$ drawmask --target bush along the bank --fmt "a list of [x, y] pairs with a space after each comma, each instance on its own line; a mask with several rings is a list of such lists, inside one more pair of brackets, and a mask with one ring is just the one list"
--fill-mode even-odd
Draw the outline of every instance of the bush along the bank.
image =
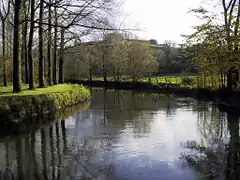
[[53, 86], [51, 87], [38, 89], [34, 91], [24, 91], [20, 93], [12, 93], [0, 94], [0, 115], [3, 122], [0, 123], [19, 123], [24, 117], [29, 116], [41, 116], [52, 111], [60, 109], [79, 103], [86, 101], [90, 96], [89, 90], [80, 85], [64, 84]]

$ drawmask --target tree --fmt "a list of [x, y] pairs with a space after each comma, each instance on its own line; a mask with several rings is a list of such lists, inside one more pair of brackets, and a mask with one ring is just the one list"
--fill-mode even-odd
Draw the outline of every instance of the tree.
[[25, 0], [26, 1], [23, 1], [22, 15], [22, 19], [24, 22], [22, 24], [22, 40], [21, 51], [22, 69], [22, 81], [26, 83], [27, 84], [29, 82], [28, 77], [29, 77], [28, 72], [28, 55], [27, 44], [28, 26], [28, 21], [26, 21], [29, 15], [29, 2]]
[[175, 43], [173, 41], [167, 40], [164, 42], [165, 48], [166, 62], [167, 68], [169, 68], [172, 64], [171, 50], [175, 45]]
[[141, 76], [144, 75], [148, 75], [152, 73], [157, 71], [157, 62], [156, 57], [154, 57], [148, 45], [147, 44], [143, 44], [139, 42], [128, 42], [127, 44], [126, 42], [127, 48], [127, 60], [126, 65], [125, 74], [131, 77], [131, 79], [135, 81], [136, 80]]
[[52, 86], [52, 57], [51, 59], [52, 53], [51, 55], [52, 51], [52, 7], [51, 9], [52, 5], [52, 1], [50, 0], [49, 0], [48, 5], [48, 39], [47, 50], [47, 54], [48, 70], [48, 85]]
[[29, 75], [28, 73], [29, 77], [29, 89], [33, 89], [35, 88], [34, 85], [34, 65], [32, 53], [33, 42], [34, 28], [35, 23], [34, 19], [35, 11], [35, 0], [31, 0], [30, 7], [31, 11], [30, 16], [30, 30], [29, 34], [28, 49], [28, 55]]
[[[102, 0], [104, 1], [95, 0], [89, 1], [81, 0], [79, 1], [69, 2], [65, 4], [63, 3], [62, 2], [61, 7], [65, 7], [64, 8], [65, 13], [60, 15], [58, 21], [59, 23], [61, 20], [61, 25], [58, 26], [61, 28], [61, 35], [59, 55], [59, 83], [65, 82], [64, 81], [64, 59], [63, 55], [64, 47], [66, 43], [66, 35], [73, 36], [68, 38], [74, 40], [77, 33], [80, 37], [82, 35], [86, 35], [92, 32], [92, 30], [96, 29], [101, 30], [109, 30], [109, 29], [113, 30], [115, 28], [106, 27], [106, 24], [105, 17], [108, 16], [111, 11], [111, 8], [114, 1], [110, 0]], [[75, 32], [77, 28], [78, 29], [76, 33], [72, 31], [75, 27]], [[65, 8], [67, 7], [73, 7], [73, 9]]]
[[[0, 14], [2, 35], [3, 67], [3, 80], [5, 87], [7, 84], [7, 75], [10, 71], [13, 76], [14, 91], [20, 91], [21, 78], [25, 83], [29, 83], [29, 89], [34, 89], [35, 78], [39, 84], [39, 87], [45, 87], [45, 75], [49, 85], [58, 83], [58, 79], [60, 83], [64, 83], [64, 52], [65, 46], [73, 43], [75, 37], [80, 38], [89, 34], [95, 29], [106, 29], [103, 18], [104, 19], [109, 16], [114, 0], [90, 0], [92, 1], [81, 0], [77, 1], [53, 0], [46, 1], [42, 0], [35, 2], [35, 0], [25, 0], [13, 2], [8, 0], [0, 0]], [[44, 67], [45, 37], [46, 39], [46, 58], [48, 66]], [[14, 57], [12, 57], [13, 68], [8, 68], [12, 65], [8, 61], [8, 56], [10, 57], [10, 51]], [[44, 74], [44, 70], [47, 70], [47, 75]], [[12, 33], [11, 25], [15, 31]], [[12, 8], [15, 13], [11, 13]], [[9, 28], [9, 32], [5, 30]], [[53, 34], [55, 38], [51, 38]], [[59, 62], [57, 62], [57, 58], [59, 58]], [[20, 80], [17, 79], [21, 76]], [[19, 29], [21, 24], [21, 30]]]
[[44, 67], [43, 50], [43, 28], [42, 23], [43, 19], [43, 15], [44, 1], [42, 0], [40, 0], [39, 13], [39, 37], [38, 35], [39, 41], [38, 40], [39, 44], [39, 75], [38, 79], [39, 83], [39, 87], [41, 88], [45, 87], [44, 72]]
[[127, 60], [127, 47], [126, 43], [128, 43], [121, 38], [122, 37], [116, 36], [112, 40], [113, 47], [111, 50], [110, 68], [114, 77], [115, 81], [119, 81], [121, 76], [125, 75], [124, 74]]
[[144, 76], [148, 76], [157, 71], [158, 69], [158, 65], [157, 58], [154, 54], [150, 48], [149, 44], [138, 41], [132, 41], [124, 39], [122, 35], [116, 32], [112, 33], [102, 32], [103, 37], [91, 42], [84, 43], [71, 47], [71, 46], [66, 49], [65, 54], [67, 63], [66, 68], [71, 71], [66, 74], [68, 79], [77, 79], [88, 76], [91, 82], [93, 75], [101, 75], [107, 83], [109, 76], [114, 77], [115, 81], [119, 81], [122, 76], [128, 76], [132, 78], [133, 81], [138, 80], [139, 77]]
[[61, 28], [61, 37], [60, 48], [59, 63], [59, 83], [63, 83], [64, 81], [64, 71], [63, 73], [64, 67], [63, 68], [64, 61], [63, 57], [64, 49], [64, 40], [65, 28]]
[[[0, 17], [2, 25], [2, 50], [3, 66], [3, 82], [4, 86], [7, 86], [7, 77], [6, 60], [6, 25], [7, 21], [10, 11], [10, 1], [7, 2], [7, 4], [3, 1], [0, 2], [1, 8], [0, 13]], [[5, 7], [6, 6], [8, 7]]]
[[96, 67], [98, 62], [97, 57], [99, 54], [99, 52], [97, 46], [93, 44], [82, 44], [84, 45], [80, 45], [80, 47], [79, 51], [77, 51], [75, 55], [76, 57], [76, 59], [78, 59], [84, 63], [83, 65], [81, 62], [76, 62], [76, 66], [77, 66], [75, 77], [77, 77], [80, 71], [83, 72], [84, 72], [83, 68], [84, 70], [85, 68], [85, 73], [88, 74], [89, 81], [92, 81], [92, 79], [94, 71], [94, 69], [96, 73]]
[[[196, 32], [189, 36], [188, 35], [188, 39], [194, 39], [194, 41], [205, 47], [200, 49], [202, 49], [202, 55], [204, 55], [205, 61], [210, 62], [206, 64], [215, 62], [224, 62], [225, 67], [221, 67], [221, 74], [226, 75], [227, 83], [227, 89], [232, 90], [235, 84], [235, 88], [239, 79], [238, 73], [240, 65], [238, 60], [239, 46], [239, 30], [240, 8], [240, 1], [235, 0], [231, 0], [226, 2], [225, 0], [220, 1], [222, 12], [215, 14], [217, 13], [210, 12], [203, 8], [192, 9], [191, 11], [199, 16], [204, 22], [203, 24], [195, 27]], [[213, 51], [210, 53], [205, 53], [207, 49]], [[216, 55], [219, 49], [223, 50], [217, 55]], [[219, 63], [215, 64], [219, 67]], [[217, 50], [214, 46], [219, 48]]]
[[19, 32], [20, 20], [20, 16], [21, 0], [15, 0], [14, 5], [14, 32], [13, 49], [13, 92], [20, 92], [21, 90], [20, 66], [19, 49]]
[[[53, 50], [53, 69], [52, 73], [53, 77], [52, 80], [53, 78], [53, 84], [57, 85], [56, 84], [58, 83], [57, 78], [57, 40], [58, 26], [57, 28], [58, 24], [57, 11], [57, 6], [55, 5], [54, 8], [54, 26], [55, 24], [54, 29], [54, 42], [53, 47], [54, 45]], [[53, 1], [55, 2], [55, 4], [57, 4], [57, 0]]]

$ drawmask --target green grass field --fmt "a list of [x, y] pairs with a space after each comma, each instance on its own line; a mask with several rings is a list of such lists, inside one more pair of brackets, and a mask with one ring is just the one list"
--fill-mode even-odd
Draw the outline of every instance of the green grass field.
[[22, 92], [18, 93], [13, 93], [13, 89], [11, 85], [10, 85], [6, 87], [0, 87], [0, 97], [7, 96], [29, 96], [45, 94], [49, 94], [63, 92], [71, 90], [74, 88], [74, 85], [70, 84], [62, 84], [51, 86], [44, 88], [37, 88], [34, 90], [28, 90], [28, 85], [26, 84], [22, 84]]
[[[137, 79], [136, 81], [139, 82], [143, 82], [150, 83], [155, 85], [166, 84], [173, 85], [181, 87], [195, 88], [199, 87], [199, 84], [203, 84], [203, 78], [201, 79], [200, 80], [198, 76], [190, 75], [192, 76], [167, 76], [149, 77], [151, 78], [146, 77], [142, 77]], [[208, 76], [205, 80], [205, 84], [200, 87], [212, 88], [210, 89], [215, 89], [219, 88], [219, 81], [217, 77], [213, 79], [209, 77]], [[122, 82], [130, 82], [134, 81], [130, 78], [126, 77], [121, 77], [119, 81]], [[94, 77], [93, 80], [96, 81], [103, 81], [105, 80], [101, 77]], [[108, 77], [108, 80], [111, 81], [115, 81], [114, 77]], [[83, 79], [86, 80], [88, 79]]]

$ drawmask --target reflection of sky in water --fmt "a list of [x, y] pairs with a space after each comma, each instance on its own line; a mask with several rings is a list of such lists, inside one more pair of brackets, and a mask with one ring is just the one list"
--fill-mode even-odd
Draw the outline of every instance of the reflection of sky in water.
[[131, 129], [126, 129], [124, 133], [120, 135], [119, 143], [123, 145], [119, 147], [118, 151], [125, 151], [129, 152], [133, 151], [135, 153], [126, 155], [129, 156], [136, 156], [138, 153], [145, 154], [152, 156], [157, 160], [172, 161], [179, 157], [179, 154], [184, 150], [180, 146], [180, 142], [184, 142], [188, 140], [200, 140], [196, 130], [196, 117], [190, 112], [183, 112], [180, 108], [176, 113], [174, 120], [170, 120], [166, 119], [165, 113], [161, 112], [156, 112], [153, 118], [150, 129], [150, 133], [146, 137], [140, 138], [134, 138]]
[[[110, 168], [112, 167], [116, 178], [133, 180], [136, 179], [140, 180], [151, 179], [195, 179], [195, 172], [187, 166], [184, 166], [179, 158], [181, 154], [189, 150], [180, 147], [180, 143], [192, 140], [200, 141], [199, 135], [197, 134], [196, 119], [197, 121], [196, 114], [195, 114], [184, 107], [177, 109], [175, 113], [167, 116], [165, 111], [161, 110], [155, 111], [143, 111], [132, 120], [127, 120], [125, 129], [121, 130], [119, 134], [111, 135], [116, 127], [104, 124], [100, 122], [103, 117], [99, 112], [92, 109], [83, 112], [77, 115], [76, 121], [70, 118], [66, 123], [72, 128], [74, 128], [74, 136], [78, 138], [78, 141], [73, 141], [72, 144], [77, 146], [86, 144], [88, 149], [94, 149], [94, 153], [91, 153], [87, 160], [90, 165], [96, 169], [110, 164]], [[143, 129], [148, 124], [145, 130], [134, 131], [134, 129]], [[133, 121], [137, 121], [136, 125], [133, 127]]]
[[199, 137], [196, 133], [196, 117], [190, 112], [185, 112], [181, 109], [179, 109], [174, 117], [171, 117], [171, 120], [166, 119], [165, 113], [159, 111], [154, 114], [153, 120], [151, 124], [150, 130], [150, 134], [142, 138], [134, 138], [133, 134], [131, 129], [126, 129], [124, 133], [120, 135], [119, 144], [114, 150], [116, 153], [116, 161], [115, 161], [118, 173], [121, 177], [125, 177], [129, 179], [148, 179], [150, 175], [151, 179], [194, 179], [195, 176], [193, 171], [185, 167], [186, 168], [181, 167], [180, 163], [178, 159], [181, 153], [186, 152], [186, 149], [180, 148], [180, 142], [184, 142], [188, 140], [199, 140]]
[[137, 180], [156, 179], [175, 180], [190, 179], [188, 180], [194, 179], [194, 172], [190, 169], [184, 169], [175, 165], [170, 164], [166, 162], [163, 162], [151, 159], [149, 156], [143, 156], [139, 156], [121, 160], [120, 160], [113, 163], [117, 163], [113, 166], [117, 167], [115, 171], [116, 176], [125, 179]]

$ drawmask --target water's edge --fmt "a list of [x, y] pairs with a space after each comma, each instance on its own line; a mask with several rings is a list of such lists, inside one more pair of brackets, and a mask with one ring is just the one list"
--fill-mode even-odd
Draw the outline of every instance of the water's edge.
[[78, 84], [82, 84], [91, 88], [92, 87], [97, 87], [109, 89], [128, 90], [133, 90], [137, 92], [150, 92], [154, 93], [173, 94], [185, 97], [192, 97], [198, 100], [202, 100], [211, 101], [223, 107], [227, 108], [240, 109], [240, 104], [238, 103], [240, 100], [240, 92], [236, 91], [229, 91], [225, 89], [214, 90], [210, 90], [205, 88], [188, 88], [171, 85], [172, 86], [166, 86], [166, 84], [155, 85], [147, 83], [139, 82], [120, 82], [110, 81], [106, 82], [102, 81], [97, 81], [75, 80], [67, 80], [68, 83]]

